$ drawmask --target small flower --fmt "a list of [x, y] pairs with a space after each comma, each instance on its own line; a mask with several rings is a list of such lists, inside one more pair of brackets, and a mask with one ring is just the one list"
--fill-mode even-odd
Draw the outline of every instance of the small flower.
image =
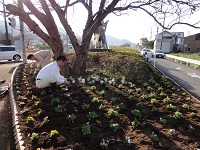
[[102, 139], [101, 144], [100, 142], [100, 146], [104, 149], [108, 149], [109, 141], [109, 140]]
[[49, 122], [48, 117], [47, 115], [43, 120], [43, 124], [45, 124]]

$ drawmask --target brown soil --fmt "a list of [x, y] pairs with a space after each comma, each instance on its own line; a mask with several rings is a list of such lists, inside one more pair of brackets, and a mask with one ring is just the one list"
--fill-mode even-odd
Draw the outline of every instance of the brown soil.
[[[66, 90], [66, 86], [63, 85], [58, 88], [58, 92], [66, 95], [59, 97], [60, 101], [58, 104], [52, 104], [52, 97], [51, 93], [43, 94], [44, 89], [36, 89], [33, 76], [29, 64], [25, 68], [22, 64], [16, 73], [14, 81], [14, 90], [17, 106], [21, 132], [25, 145], [26, 149], [30, 150], [38, 148], [60, 150], [70, 148], [74, 150], [92, 150], [107, 149], [111, 150], [146, 149], [150, 150], [153, 149], [177, 149], [195, 149], [200, 148], [200, 123], [200, 103], [195, 99], [184, 91], [179, 87], [167, 79], [164, 83], [171, 83], [166, 85], [160, 83], [160, 78], [155, 76], [153, 80], [162, 85], [165, 96], [161, 96], [159, 91], [155, 85], [147, 79], [145, 82], [154, 89], [150, 93], [142, 83], [135, 81], [135, 88], [130, 88], [128, 84], [124, 84], [122, 89], [119, 89], [120, 81], [116, 81], [116, 85], [102, 84], [98, 81], [91, 85], [86, 81], [83, 85], [84, 89], [80, 87], [78, 81]], [[83, 125], [90, 125], [90, 133], [84, 135], [82, 130]], [[75, 122], [70, 122], [67, 118], [74, 113], [76, 116]], [[182, 116], [179, 120], [174, 117], [175, 112], [182, 112]], [[58, 135], [50, 137], [51, 130], [58, 130]], [[58, 105], [62, 106], [62, 112], [56, 112], [54, 108]], [[118, 112], [115, 117], [107, 112], [112, 109]], [[31, 135], [36, 132], [39, 137], [35, 140], [31, 140]], [[107, 147], [99, 146], [103, 140], [109, 142]], [[34, 118], [34, 122], [27, 124], [27, 116]], [[93, 118], [89, 118], [89, 114], [95, 113], [99, 116]], [[111, 124], [118, 125], [115, 132], [110, 126]], [[91, 102], [94, 97], [98, 98], [100, 102]], [[165, 97], [170, 97], [170, 102], [163, 101]], [[90, 105], [89, 109], [83, 109], [84, 104]], [[49, 122], [45, 123], [43, 121], [45, 117], [48, 117]], [[92, 91], [90, 86], [96, 86], [96, 90]], [[135, 90], [139, 88], [143, 90], [139, 93]], [[158, 103], [153, 103], [153, 98], [157, 99]], [[171, 109], [168, 107], [173, 105], [177, 108]], [[105, 90], [105, 95], [100, 94], [102, 90]], [[130, 99], [130, 96], [135, 96], [135, 99]], [[89, 94], [86, 93], [86, 89], [90, 90]], [[126, 107], [122, 109], [119, 109], [122, 105]], [[130, 138], [130, 143], [125, 140]], [[189, 105], [188, 109], [183, 107]], [[166, 124], [161, 122], [167, 120]], [[114, 103], [113, 98], [117, 98]], [[151, 93], [155, 94], [154, 98]]]

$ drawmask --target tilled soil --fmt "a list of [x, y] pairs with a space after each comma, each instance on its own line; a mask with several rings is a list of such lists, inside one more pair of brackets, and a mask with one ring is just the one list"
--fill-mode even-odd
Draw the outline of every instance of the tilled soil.
[[[101, 79], [105, 84], [98, 81], [92, 84], [86, 81], [84, 84], [78, 81], [70, 87], [60, 86], [56, 91], [66, 95], [53, 100], [51, 93], [35, 87], [35, 81], [32, 68], [28, 66], [21, 66], [16, 74], [14, 82], [14, 89], [22, 135], [26, 148], [30, 150], [40, 148], [51, 150], [59, 149], [87, 150], [108, 149], [112, 150], [145, 149], [195, 149], [200, 148], [200, 144], [199, 140], [200, 136], [199, 132], [200, 128], [200, 103], [198, 102], [178, 86], [162, 76], [158, 77], [154, 76], [155, 81], [151, 82], [147, 79], [140, 83], [134, 82], [135, 87], [131, 87], [127, 84], [120, 87], [121, 83], [119, 81], [115, 84], [109, 84]], [[96, 91], [92, 91], [92, 86], [96, 87]], [[144, 82], [148, 84], [148, 88], [144, 86]], [[159, 87], [155, 82], [160, 83]], [[163, 90], [158, 90], [161, 86]], [[76, 116], [73, 121], [72, 116]], [[137, 89], [141, 89], [140, 93]], [[90, 106], [86, 109], [86, 105]], [[103, 95], [102, 91], [106, 92]], [[52, 135], [53, 132], [57, 134]]]

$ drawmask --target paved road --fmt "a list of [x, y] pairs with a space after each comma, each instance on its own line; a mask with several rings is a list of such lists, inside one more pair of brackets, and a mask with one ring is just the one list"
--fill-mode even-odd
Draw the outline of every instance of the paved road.
[[[198, 99], [200, 100], [200, 70], [194, 69], [185, 65], [173, 62], [166, 59], [162, 59], [156, 58], [155, 64], [157, 68], [164, 72], [165, 74], [171, 78], [185, 89], [193, 95]], [[153, 63], [153, 59], [151, 59], [152, 64]]]
[[[4, 96], [6, 97], [0, 98], [0, 150], [15, 150], [14, 139], [13, 135], [12, 120], [10, 104], [9, 97], [8, 95]], [[1, 80], [5, 79], [7, 83], [10, 83], [10, 79], [14, 70], [21, 62], [17, 62], [11, 61], [10, 62], [6, 61], [0, 61], [0, 80]]]

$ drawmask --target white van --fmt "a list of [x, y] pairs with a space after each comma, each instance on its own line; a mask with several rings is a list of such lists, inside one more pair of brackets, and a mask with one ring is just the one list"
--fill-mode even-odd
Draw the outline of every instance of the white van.
[[14, 60], [19, 61], [21, 59], [21, 55], [19, 51], [16, 51], [15, 47], [13, 46], [0, 46], [0, 60], [10, 60], [8, 61]]

